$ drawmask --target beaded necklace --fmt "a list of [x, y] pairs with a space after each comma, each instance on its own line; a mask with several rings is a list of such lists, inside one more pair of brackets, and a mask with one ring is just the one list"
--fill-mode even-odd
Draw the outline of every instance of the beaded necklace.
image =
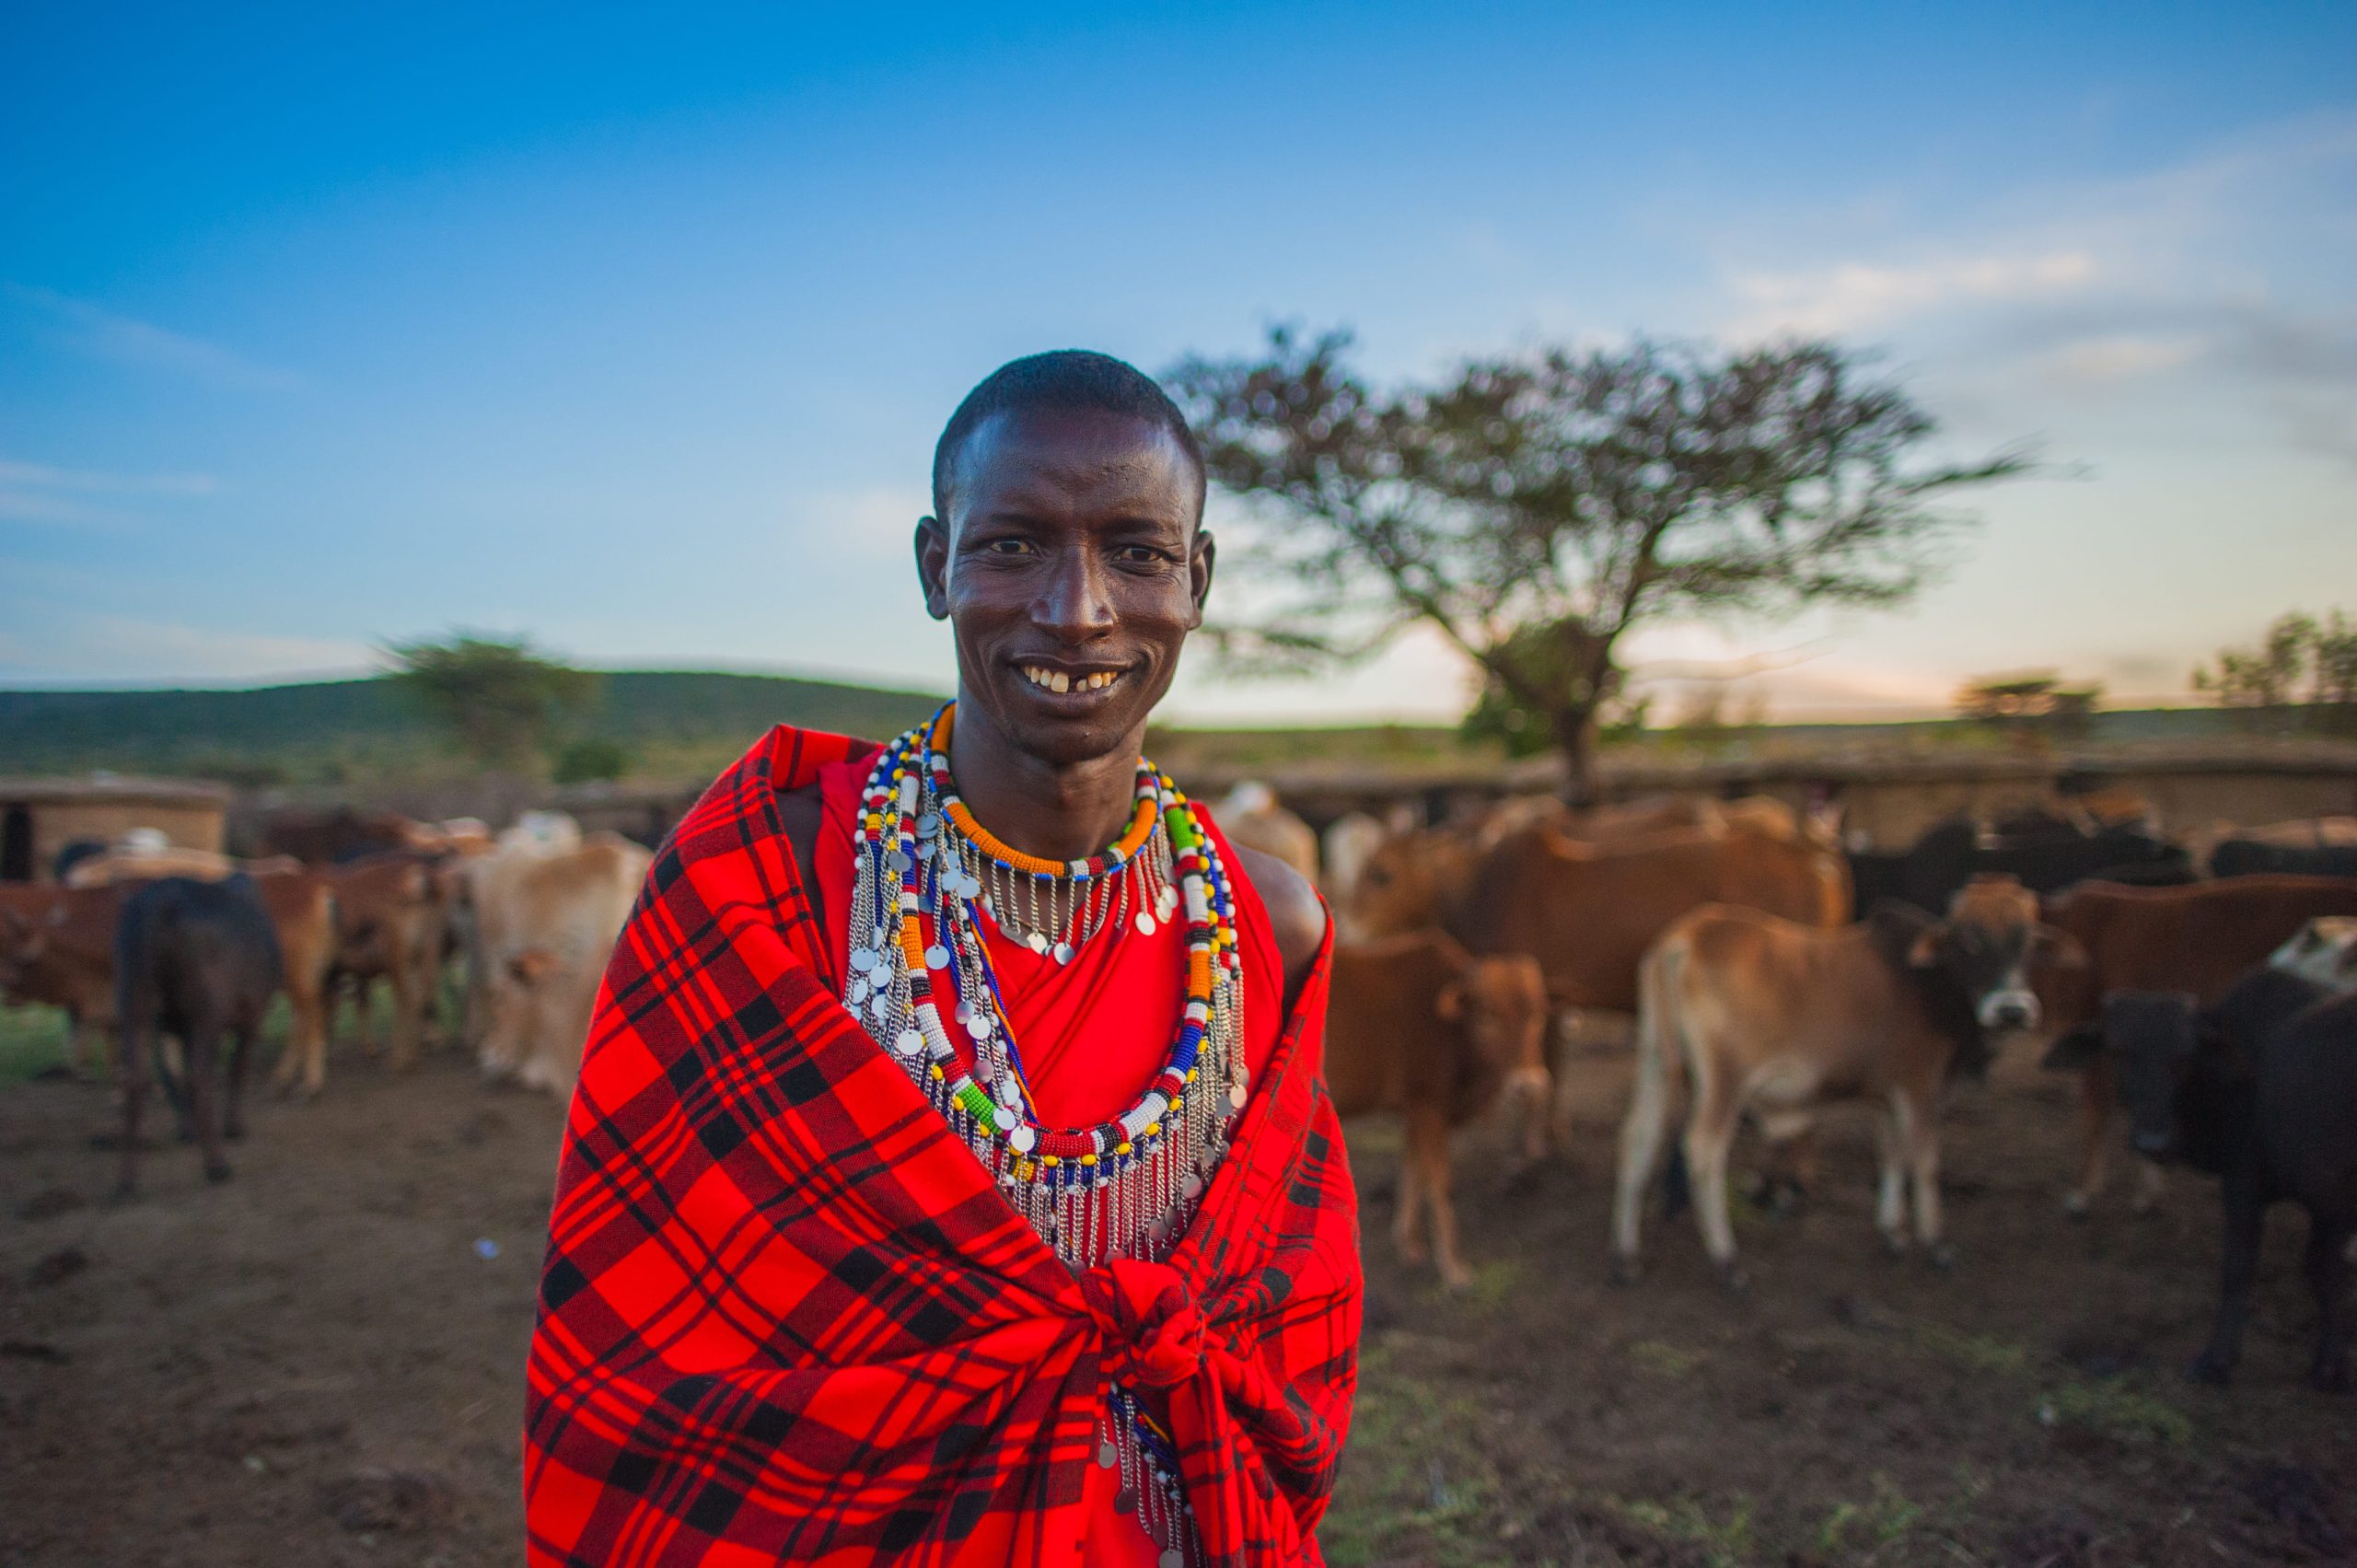
[[[947, 758], [955, 703], [885, 748], [865, 784], [853, 836], [855, 876], [843, 1003], [925, 1094], [1041, 1238], [1076, 1272], [1121, 1257], [1159, 1260], [1174, 1247], [1225, 1153], [1233, 1120], [1248, 1099], [1248, 1074], [1242, 1046], [1242, 972], [1232, 887], [1221, 857], [1174, 781], [1141, 758], [1131, 822], [1120, 840], [1096, 856], [1062, 863], [1023, 854], [992, 836], [958, 797]], [[1148, 934], [1183, 912], [1187, 942], [1184, 1010], [1167, 1062], [1127, 1112], [1090, 1128], [1057, 1129], [1040, 1122], [982, 934], [985, 916], [1005, 935], [1062, 964], [1109, 926]], [[1098, 1463], [1122, 1470], [1119, 1501], [1162, 1547], [1161, 1568], [1181, 1568], [1198, 1555], [1171, 1446], [1131, 1392], [1114, 1384], [1099, 1436]], [[943, 1007], [972, 1043], [970, 1070], [951, 1040]]]

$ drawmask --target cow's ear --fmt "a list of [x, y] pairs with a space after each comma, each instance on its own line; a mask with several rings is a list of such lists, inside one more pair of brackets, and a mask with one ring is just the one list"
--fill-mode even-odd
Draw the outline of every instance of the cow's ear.
[[2049, 924], [2041, 923], [2031, 929], [2030, 948], [2043, 954], [2057, 969], [2078, 970], [2086, 968], [2090, 961], [2089, 955], [2074, 936]]
[[2105, 1042], [2101, 1032], [2092, 1028], [2081, 1028], [2065, 1033], [2054, 1041], [2039, 1063], [2041, 1070], [2052, 1072], [2080, 1071], [2093, 1064], [2102, 1053]]
[[1444, 1021], [1454, 1023], [1462, 1018], [1465, 1011], [1465, 994], [1463, 987], [1456, 982], [1443, 986], [1435, 1000], [1435, 1013]]
[[1934, 924], [1923, 930], [1910, 945], [1907, 955], [1907, 962], [1911, 968], [1927, 969], [1935, 967], [1939, 960], [1939, 950], [1942, 929]]

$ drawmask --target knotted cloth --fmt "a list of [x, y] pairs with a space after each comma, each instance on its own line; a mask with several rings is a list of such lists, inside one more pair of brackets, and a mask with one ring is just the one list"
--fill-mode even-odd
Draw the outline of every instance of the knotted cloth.
[[1009, 1205], [962, 1141], [835, 999], [812, 900], [783, 832], [777, 797], [870, 746], [779, 726], [712, 785], [666, 842], [606, 971], [568, 1121], [528, 1369], [524, 1479], [529, 1562], [540, 1568], [648, 1564], [1075, 1564], [1081, 1557], [1086, 1480], [1109, 1377], [1139, 1394], [1173, 1440], [1205, 1560], [1222, 1568], [1322, 1562], [1313, 1535], [1335, 1479], [1354, 1379], [1360, 1302], [1354, 1203], [1335, 1117], [1318, 1075], [1329, 955], [1321, 951], [1191, 1225], [1166, 1263], [1120, 1260], [1075, 1277]]

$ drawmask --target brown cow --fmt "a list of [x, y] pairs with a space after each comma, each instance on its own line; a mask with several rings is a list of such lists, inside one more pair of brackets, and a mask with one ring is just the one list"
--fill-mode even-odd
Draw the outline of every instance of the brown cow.
[[454, 884], [437, 855], [394, 850], [363, 857], [328, 871], [335, 900], [336, 947], [331, 989], [348, 981], [357, 1006], [365, 1041], [373, 1055], [377, 1048], [367, 1004], [371, 983], [379, 977], [387, 981], [393, 995], [389, 1066], [404, 1072], [415, 1065], [438, 984]]
[[[2119, 988], [2190, 993], [2201, 1006], [2218, 1000], [2244, 970], [2260, 962], [2317, 916], [2357, 913], [2357, 879], [2292, 876], [2253, 876], [2177, 887], [2147, 888], [2086, 882], [2048, 900], [2044, 919], [2076, 940], [2088, 958], [2085, 969], [2065, 974], [2052, 987], [2054, 1027], [2060, 1037], [2100, 1028], [2101, 998]], [[2117, 1097], [2109, 1053], [2095, 1051], [2081, 1072], [2080, 1113], [2082, 1145], [2079, 1182], [2065, 1199], [2066, 1213], [2084, 1215], [2105, 1183], [2109, 1152], [2108, 1128]], [[2158, 1168], [2145, 1165], [2134, 1206], [2147, 1209], [2158, 1192]], [[2058, 1042], [2051, 1054], [2059, 1058], [2079, 1054]]]
[[[142, 883], [128, 882], [87, 889], [0, 887], [0, 989], [14, 1001], [58, 1005], [66, 1011], [73, 1032], [69, 1058], [79, 1072], [97, 1072], [105, 1066], [106, 1041], [116, 1030], [114, 939], [119, 912], [125, 895]], [[307, 1091], [316, 1095], [323, 1080], [325, 982], [333, 947], [333, 907], [325, 875], [296, 870], [255, 877], [255, 886], [280, 941], [284, 984], [292, 1016], [289, 1036], [275, 1074], [280, 1086], [289, 1086], [300, 1068]]]
[[106, 1071], [117, 1023], [111, 943], [123, 893], [116, 888], [63, 889], [52, 886], [0, 885], [0, 992], [13, 1005], [45, 1005], [62, 1008], [68, 1017], [68, 1062], [75, 1073], [87, 1076]]
[[159, 849], [114, 848], [75, 860], [61, 877], [64, 885], [72, 888], [93, 888], [169, 877], [215, 882], [241, 871], [256, 877], [300, 869], [300, 863], [287, 855], [246, 861], [215, 852], [168, 845]]
[[1617, 1277], [1633, 1280], [1638, 1270], [1639, 1213], [1664, 1133], [1669, 1090], [1683, 1070], [1694, 1086], [1684, 1145], [1705, 1248], [1730, 1289], [1744, 1287], [1726, 1208], [1725, 1172], [1731, 1142], [1747, 1108], [1772, 1139], [1804, 1129], [1822, 1105], [1858, 1100], [1880, 1107], [1883, 1163], [1877, 1225], [1891, 1249], [1904, 1252], [1906, 1178], [1911, 1174], [1916, 1239], [1939, 1267], [1953, 1261], [1940, 1233], [1938, 1109], [1951, 1078], [1984, 1070], [1995, 1038], [2035, 1028], [2040, 1007], [2025, 977], [2033, 947], [2069, 948], [2065, 938], [2039, 924], [2037, 898], [2011, 877], [1981, 877], [1958, 892], [1945, 921], [1894, 904], [1839, 931], [1812, 927], [1748, 909], [1706, 906], [1676, 922], [1645, 958], [1635, 1084], [1621, 1136], [1613, 1242]]
[[1249, 781], [1236, 785], [1220, 808], [1218, 821], [1231, 842], [1271, 854], [1316, 885], [1319, 876], [1318, 837], [1299, 816], [1283, 807], [1269, 785]]
[[1483, 1112], [1503, 1090], [1544, 1105], [1548, 1081], [1543, 1050], [1548, 999], [1536, 964], [1525, 956], [1475, 958], [1440, 932], [1428, 931], [1334, 948], [1324, 1072], [1337, 1111], [1344, 1117], [1386, 1110], [1405, 1115], [1406, 1133], [1393, 1229], [1398, 1250], [1411, 1262], [1423, 1262], [1422, 1211], [1429, 1204], [1439, 1274], [1450, 1289], [1462, 1288], [1471, 1279], [1457, 1252], [1455, 1212], [1450, 1196], [1449, 1132]]
[[1735, 904], [1821, 928], [1840, 925], [1850, 918], [1850, 886], [1844, 859], [1814, 842], [1739, 829], [1723, 832], [1692, 830], [1658, 834], [1614, 846], [1588, 846], [1543, 829], [1503, 841], [1477, 865], [1461, 903], [1444, 923], [1476, 953], [1523, 952], [1538, 958], [1555, 1003], [1562, 1006], [1630, 1012], [1637, 1005], [1637, 969], [1645, 951], [1673, 921], [1705, 903]]

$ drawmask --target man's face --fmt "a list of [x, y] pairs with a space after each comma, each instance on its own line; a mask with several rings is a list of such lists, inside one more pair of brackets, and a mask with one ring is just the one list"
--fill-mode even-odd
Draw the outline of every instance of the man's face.
[[944, 519], [925, 518], [916, 535], [918, 564], [930, 614], [953, 622], [965, 703], [982, 708], [1001, 733], [1026, 753], [1057, 764], [1088, 761], [1129, 745], [1174, 678], [1184, 639], [1201, 621], [1213, 563], [1213, 540], [1198, 528], [1198, 475], [1177, 440], [1149, 422], [1101, 412], [1039, 410], [993, 416], [974, 430], [956, 458]]

